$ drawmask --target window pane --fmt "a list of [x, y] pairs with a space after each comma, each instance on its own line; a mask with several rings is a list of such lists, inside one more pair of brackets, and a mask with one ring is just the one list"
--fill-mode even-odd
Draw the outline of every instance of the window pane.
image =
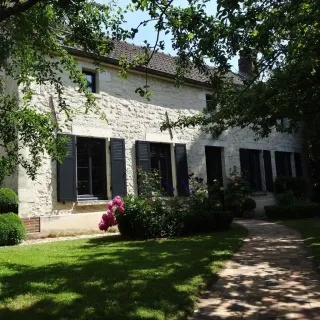
[[89, 195], [93, 196], [106, 197], [105, 194], [106, 177], [105, 162], [106, 155], [105, 154], [105, 140], [101, 139], [78, 137], [77, 142], [77, 165], [78, 195]]
[[170, 145], [161, 143], [155, 143], [150, 145], [151, 163], [151, 170], [157, 170], [159, 174], [161, 187], [162, 187], [162, 191], [164, 195], [173, 195], [172, 179], [171, 162]]
[[87, 87], [90, 92], [95, 93], [96, 91], [96, 74], [94, 72], [84, 71], [83, 72], [87, 80]]

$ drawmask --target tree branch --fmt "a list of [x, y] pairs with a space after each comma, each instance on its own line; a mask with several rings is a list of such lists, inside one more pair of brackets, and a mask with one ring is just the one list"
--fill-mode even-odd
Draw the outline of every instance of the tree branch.
[[11, 2], [8, 6], [2, 7], [0, 7], [0, 23], [5, 20], [14, 15], [17, 15], [26, 11], [41, 1], [42, 0], [27, 0], [27, 1], [15, 3]]

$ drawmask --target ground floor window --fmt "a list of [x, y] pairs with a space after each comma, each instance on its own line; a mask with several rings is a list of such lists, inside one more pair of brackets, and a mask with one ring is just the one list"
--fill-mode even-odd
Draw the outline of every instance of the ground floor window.
[[161, 190], [164, 195], [173, 195], [172, 188], [172, 173], [171, 154], [170, 145], [163, 143], [150, 143], [150, 156], [151, 170], [154, 170], [158, 172], [160, 180]]
[[222, 185], [223, 185], [222, 164], [222, 147], [206, 146], [205, 147], [206, 164], [207, 178], [207, 183], [208, 185], [212, 185], [214, 180], [220, 181], [218, 182]]
[[78, 198], [106, 199], [106, 156], [105, 139], [78, 137], [77, 140], [77, 186]]
[[275, 152], [275, 156], [276, 168], [277, 176], [290, 177], [292, 176], [291, 157], [291, 153], [289, 152], [283, 152], [277, 151]]
[[240, 156], [241, 170], [244, 176], [249, 183], [252, 190], [253, 191], [262, 191], [262, 177], [261, 173], [260, 150], [246, 149], [240, 149]]
[[[175, 191], [178, 196], [188, 196], [189, 194], [188, 172], [187, 153], [187, 149], [185, 144], [180, 144], [176, 143], [173, 147], [170, 143], [163, 143], [144, 141], [136, 141], [136, 165], [142, 172], [147, 173], [151, 172], [155, 169], [159, 175], [162, 195], [172, 196]], [[142, 192], [141, 180], [142, 178], [138, 173], [137, 178], [138, 194]], [[175, 175], [176, 179], [174, 184], [173, 182], [173, 171], [172, 166], [175, 165]], [[172, 163], [172, 158], [174, 159], [174, 163]]]

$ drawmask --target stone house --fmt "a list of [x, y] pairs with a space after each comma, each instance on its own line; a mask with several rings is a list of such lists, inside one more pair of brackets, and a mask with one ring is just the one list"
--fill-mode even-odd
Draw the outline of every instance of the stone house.
[[[136, 88], [145, 86], [145, 69], [137, 68], [129, 73], [128, 81], [117, 76], [118, 62], [122, 54], [135, 55], [141, 48], [125, 43], [118, 43], [112, 53], [104, 61], [105, 71], [98, 72], [90, 59], [81, 50], [71, 50], [79, 63], [79, 67], [86, 74], [88, 84], [95, 96], [99, 107], [108, 116], [108, 124], [93, 113], [86, 114], [80, 104], [85, 99], [74, 90], [74, 86], [65, 74], [66, 100], [77, 111], [71, 124], [63, 127], [63, 132], [70, 136], [69, 154], [62, 164], [54, 163], [46, 154], [43, 158], [43, 164], [35, 181], [28, 178], [24, 170], [19, 169], [16, 175], [6, 180], [6, 186], [13, 188], [19, 195], [19, 214], [24, 220], [30, 232], [46, 232], [63, 230], [96, 229], [102, 213], [106, 211], [106, 201], [116, 195], [137, 194], [137, 165], [142, 166], [145, 170], [158, 169], [164, 182], [173, 186], [172, 196], [186, 196], [185, 181], [188, 181], [188, 172], [193, 172], [207, 182], [217, 179], [225, 184], [231, 167], [235, 166], [240, 170], [247, 170], [254, 197], [257, 202], [257, 211], [262, 210], [264, 205], [274, 203], [273, 182], [277, 175], [287, 175], [292, 176], [307, 175], [306, 156], [304, 141], [301, 135], [290, 135], [273, 132], [268, 139], [255, 140], [253, 132], [247, 129], [232, 129], [225, 131], [219, 139], [215, 140], [201, 131], [199, 127], [160, 132], [160, 123], [167, 120], [176, 120], [180, 114], [194, 115], [200, 112], [210, 100], [210, 91], [203, 76], [194, 70], [186, 76], [184, 85], [180, 88], [174, 87], [175, 57], [162, 53], [156, 53], [149, 65], [148, 83], [153, 94], [150, 102], [135, 93]], [[34, 103], [44, 112], [50, 112], [63, 124], [63, 114], [55, 114], [55, 92], [49, 85], [35, 87]], [[19, 88], [11, 83], [8, 88], [19, 93]], [[28, 149], [24, 153], [28, 157]]]

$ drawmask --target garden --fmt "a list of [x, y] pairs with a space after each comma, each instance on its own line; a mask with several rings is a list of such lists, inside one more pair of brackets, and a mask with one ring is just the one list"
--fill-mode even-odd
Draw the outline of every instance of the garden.
[[139, 196], [116, 197], [108, 203], [107, 212], [103, 215], [99, 224], [100, 230], [106, 230], [117, 223], [121, 235], [108, 237], [40, 244], [27, 246], [8, 246], [21, 242], [25, 236], [23, 223], [16, 213], [18, 198], [10, 189], [0, 189], [0, 194], [7, 194], [4, 201], [0, 196], [0, 202], [8, 205], [1, 207], [0, 224], [0, 232], [1, 244], [6, 246], [0, 249], [0, 319], [7, 319], [116, 319], [183, 319], [193, 311], [200, 291], [215, 280], [216, 275], [226, 262], [241, 245], [247, 233], [244, 228], [232, 223], [234, 210], [239, 210], [240, 194], [236, 200], [228, 201], [232, 193], [243, 193], [241, 200], [245, 204], [245, 183], [240, 176], [232, 175], [225, 191], [218, 181], [213, 181], [209, 188], [194, 174], [189, 174], [190, 196], [182, 199], [171, 197], [164, 197], [161, 182], [156, 172], [147, 173], [139, 172]]

